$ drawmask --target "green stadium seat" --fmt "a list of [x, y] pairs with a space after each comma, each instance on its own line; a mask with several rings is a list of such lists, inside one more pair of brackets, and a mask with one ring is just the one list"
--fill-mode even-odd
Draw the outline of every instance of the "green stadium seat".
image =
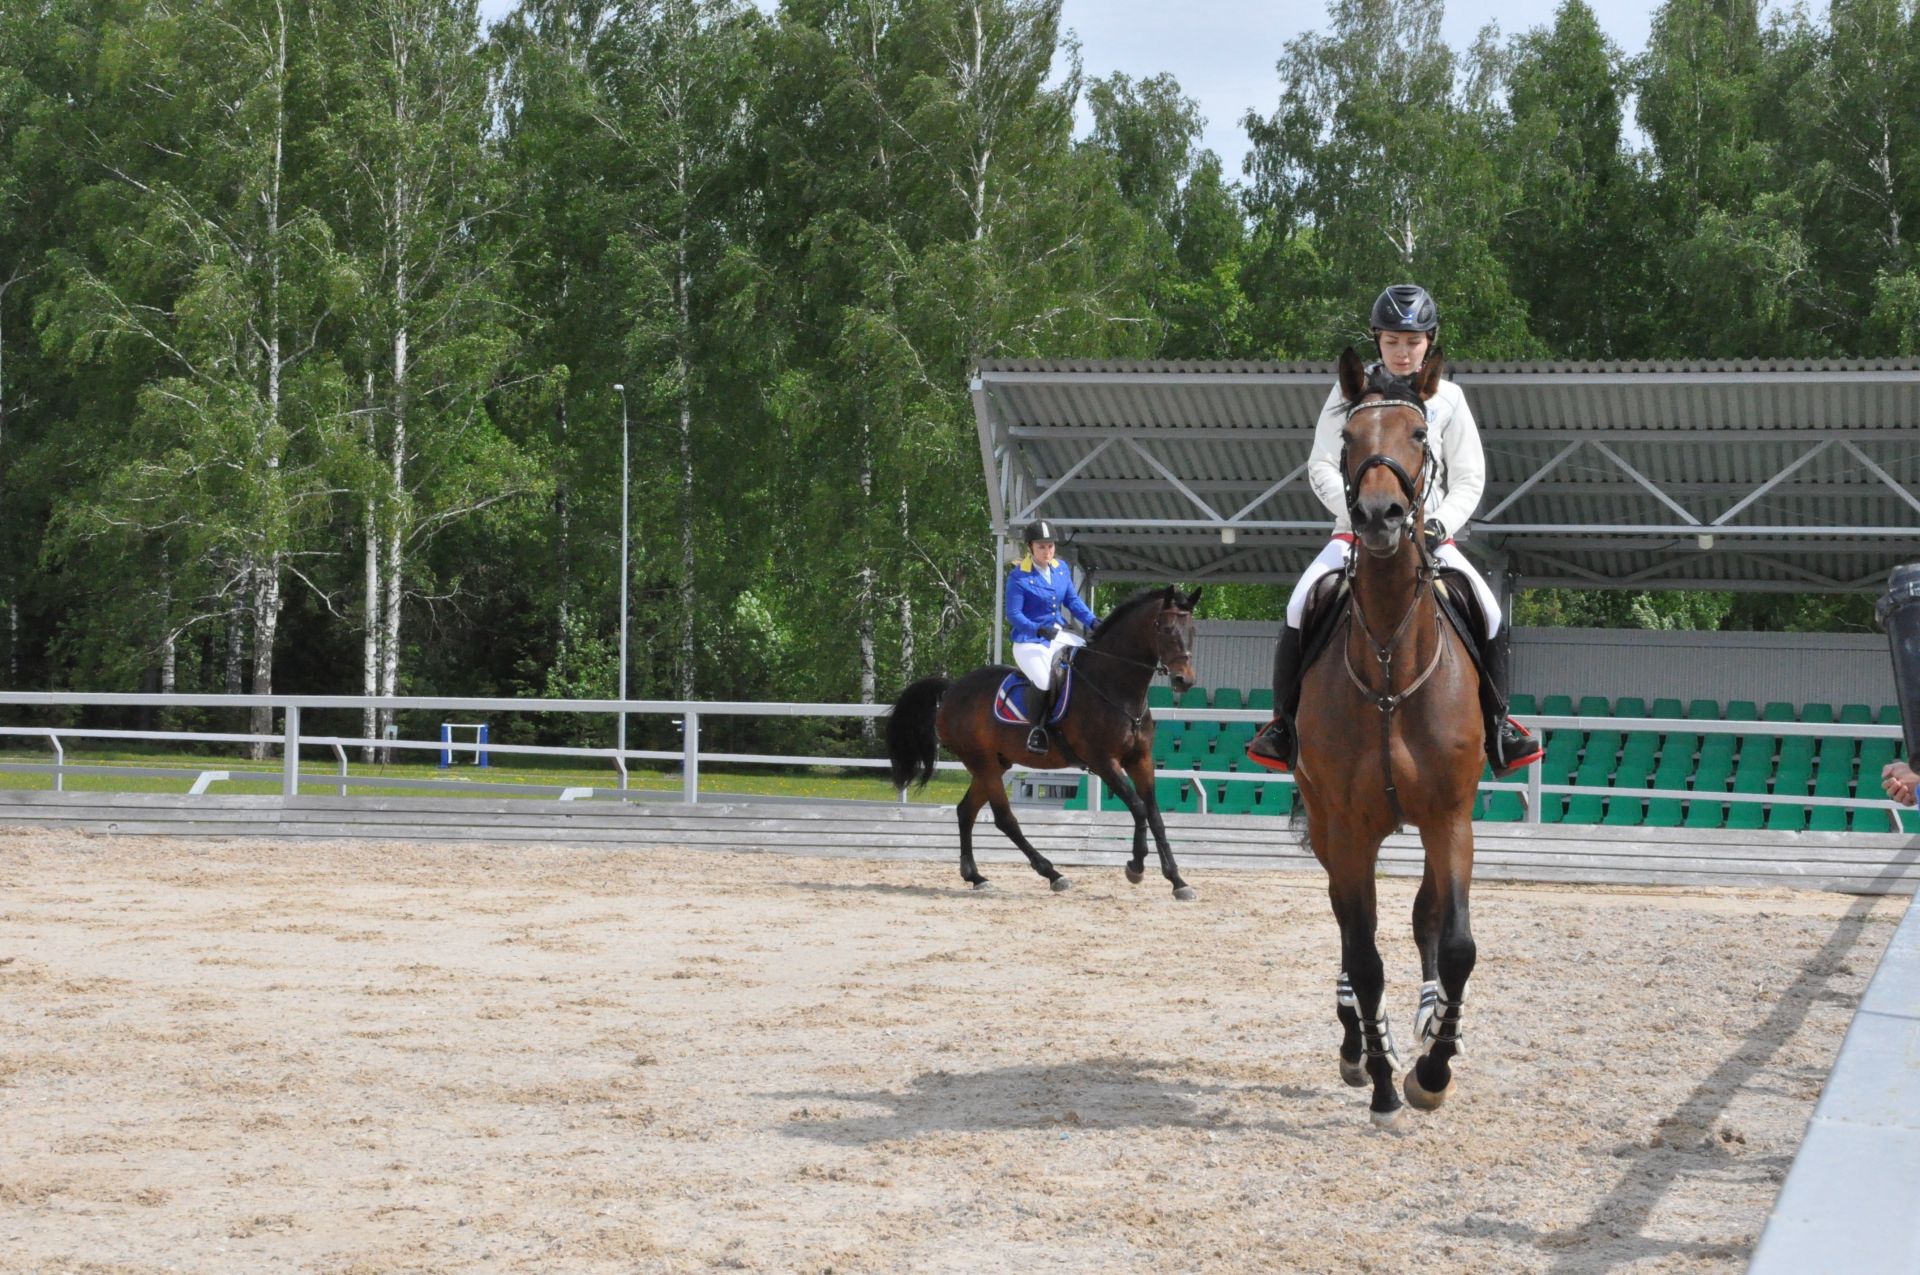
[[1768, 722], [1793, 722], [1798, 719], [1793, 705], [1779, 701], [1768, 702], [1761, 716], [1760, 720]]
[[1644, 699], [1636, 696], [1621, 697], [1616, 703], [1613, 716], [1622, 717], [1643, 718], [1648, 716]]
[[1814, 724], [1826, 724], [1834, 722], [1835, 718], [1833, 706], [1823, 702], [1807, 702], [1801, 706], [1800, 719], [1803, 723]]
[[[1691, 786], [1695, 794], [1725, 793], [1731, 782], [1737, 741], [1734, 737], [1725, 735], [1706, 735], [1702, 740], [1699, 759], [1694, 769]], [[1698, 828], [1717, 828], [1723, 823], [1727, 803], [1707, 801], [1689, 801], [1684, 826]]]
[[[1885, 766], [1897, 758], [1901, 751], [1899, 741], [1888, 739], [1869, 739], [1861, 741], [1858, 762], [1857, 795], [1872, 799], [1881, 797], [1880, 776]], [[1850, 821], [1852, 828], [1859, 831], [1884, 832], [1891, 830], [1886, 816], [1878, 811], [1854, 810]]]
[[[1699, 748], [1700, 736], [1676, 732], [1666, 736], [1650, 786], [1657, 789], [1684, 791], [1695, 770], [1695, 755]], [[1682, 801], [1677, 798], [1655, 798], [1648, 801], [1644, 822], [1649, 827], [1681, 827], [1684, 812]]]
[[1225, 814], [1250, 814], [1256, 812], [1260, 785], [1242, 781], [1218, 784], [1216, 809]]
[[1149, 708], [1171, 708], [1175, 706], [1174, 694], [1169, 686], [1157, 684], [1149, 685], [1147, 697], [1147, 703]]
[[1606, 717], [1611, 716], [1608, 700], [1604, 696], [1588, 695], [1580, 698], [1578, 710], [1578, 715], [1584, 717]]
[[1678, 698], [1657, 698], [1653, 704], [1649, 715], [1656, 718], [1678, 719], [1683, 717], [1682, 707]]
[[[1619, 733], [1607, 731], [1593, 733], [1589, 738], [1586, 752], [1572, 782], [1581, 786], [1603, 788], [1608, 784], [1617, 754]], [[1598, 824], [1602, 820], [1604, 798], [1595, 792], [1568, 795], [1566, 808], [1559, 821], [1570, 824]]]
[[1542, 716], [1574, 716], [1573, 704], [1570, 696], [1562, 694], [1548, 695], [1542, 702], [1539, 711]]
[[[1583, 738], [1580, 732], [1563, 729], [1549, 732], [1544, 757], [1540, 765], [1541, 769], [1540, 780], [1543, 785], [1567, 784], [1576, 766]], [[1567, 800], [1564, 794], [1544, 793], [1542, 797], [1541, 822], [1559, 823]]]
[[1174, 777], [1161, 777], [1156, 780], [1155, 791], [1159, 809], [1167, 813], [1197, 812], [1199, 808], [1198, 779], [1186, 779]]
[[1511, 715], [1518, 715], [1531, 716], [1538, 712], [1536, 699], [1532, 694], [1523, 692], [1515, 692], [1509, 696], [1509, 711]]
[[1523, 798], [1520, 793], [1509, 791], [1497, 791], [1489, 795], [1484, 819], [1488, 822], [1504, 823], [1523, 822], [1525, 818], [1525, 807]]
[[1837, 719], [1840, 724], [1860, 725], [1871, 724], [1873, 719], [1873, 713], [1870, 707], [1864, 704], [1855, 703], [1843, 705]]
[[1255, 812], [1270, 817], [1287, 817], [1291, 815], [1295, 804], [1295, 784], [1289, 779], [1283, 782], [1271, 782], [1258, 786], [1261, 790]]
[[[1779, 757], [1772, 788], [1775, 795], [1788, 797], [1808, 795], [1812, 787], [1816, 741], [1810, 736], [1789, 736], [1781, 741]], [[1775, 805], [1768, 811], [1767, 826], [1770, 830], [1802, 831], [1807, 827], [1809, 806]]]
[[1275, 708], [1275, 702], [1271, 688], [1259, 688], [1248, 692], [1245, 705], [1248, 709], [1271, 713]]
[[1180, 755], [1179, 746], [1181, 739], [1180, 732], [1168, 729], [1178, 723], [1157, 723], [1152, 746], [1152, 755], [1156, 766], [1163, 767], [1172, 766]]
[[1723, 720], [1732, 721], [1756, 721], [1760, 719], [1755, 702], [1747, 700], [1736, 700], [1728, 702]]
[[1898, 707], [1894, 705], [1882, 705], [1875, 719], [1876, 724], [1897, 726], [1901, 725], [1902, 721]]
[[1227, 710], [1239, 710], [1243, 708], [1242, 692], [1237, 688], [1221, 688], [1214, 693], [1213, 701], [1211, 706], [1216, 709]]
[[[1813, 796], [1827, 798], [1847, 798], [1853, 795], [1853, 760], [1850, 740], [1829, 739], [1822, 741], [1818, 774], [1813, 790]], [[1849, 825], [1849, 810], [1838, 807], [1817, 807], [1810, 809], [1808, 828], [1815, 831], [1846, 831]], [[1845, 751], [1828, 749], [1829, 744], [1846, 745]]]
[[[1760, 795], [1768, 793], [1773, 761], [1773, 736], [1749, 735], [1742, 738], [1738, 763], [1734, 770], [1731, 792]], [[1725, 828], [1752, 830], [1762, 828], [1765, 822], [1765, 806], [1755, 802], [1734, 802], [1728, 804]]]
[[1203, 709], [1210, 706], [1207, 688], [1195, 686], [1190, 688], [1179, 696], [1178, 707]]
[[1718, 700], [1698, 698], [1690, 701], [1685, 715], [1691, 720], [1720, 720], [1720, 711]]
[[[1646, 788], [1651, 786], [1651, 774], [1654, 764], [1654, 746], [1658, 737], [1646, 732], [1636, 732], [1629, 735], [1619, 764], [1612, 779], [1612, 786], [1618, 788]], [[1643, 820], [1645, 799], [1637, 796], [1608, 798], [1603, 824], [1610, 826], [1639, 826]]]
[[1199, 772], [1216, 774], [1229, 772], [1234, 769], [1235, 763], [1243, 759], [1240, 753], [1219, 748], [1212, 751], [1196, 754], [1192, 763], [1193, 769]]
[[1187, 723], [1182, 744], [1182, 751], [1195, 756], [1211, 751], [1221, 725], [1212, 721], [1192, 721]]
[[1251, 742], [1258, 728], [1253, 722], [1232, 722], [1221, 724], [1214, 746], [1216, 753], [1227, 752], [1238, 766], [1251, 765], [1245, 760], [1245, 747]]

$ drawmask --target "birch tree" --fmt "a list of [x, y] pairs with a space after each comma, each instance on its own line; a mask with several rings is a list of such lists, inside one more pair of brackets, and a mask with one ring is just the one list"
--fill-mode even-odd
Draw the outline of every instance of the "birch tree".
[[[494, 279], [506, 185], [486, 138], [489, 110], [487, 68], [477, 56], [478, 20], [475, 0], [356, 0], [332, 58], [338, 96], [344, 100], [329, 129], [345, 176], [344, 226], [353, 237], [369, 296], [359, 324], [367, 357], [362, 373], [362, 442], [369, 454], [361, 495], [364, 694], [401, 695], [406, 600], [458, 586], [433, 579], [424, 555], [435, 538], [463, 521], [539, 490], [540, 478], [495, 427], [485, 399], [511, 357], [514, 339]], [[363, 724], [369, 738], [391, 722], [391, 710]]]
[[[145, 109], [121, 137], [96, 137], [90, 160], [134, 221], [110, 240], [104, 261], [65, 259], [62, 290], [44, 309], [49, 334], [80, 370], [130, 348], [159, 362], [160, 375], [140, 390], [134, 426], [123, 439], [102, 439], [96, 482], [56, 515], [65, 546], [101, 536], [133, 537], [166, 546], [160, 560], [192, 564], [205, 581], [187, 613], [172, 617], [169, 637], [209, 620], [225, 620], [235, 636], [245, 621], [253, 693], [270, 694], [284, 587], [332, 551], [321, 534], [332, 497], [347, 406], [339, 367], [319, 349], [323, 328], [358, 285], [324, 221], [296, 200], [287, 160], [300, 104], [297, 78], [310, 68], [301, 11], [280, 0], [239, 0], [181, 6], [153, 0], [135, 17], [127, 36], [151, 61], [126, 67], [125, 99]], [[256, 708], [250, 729], [270, 733], [270, 711]]]

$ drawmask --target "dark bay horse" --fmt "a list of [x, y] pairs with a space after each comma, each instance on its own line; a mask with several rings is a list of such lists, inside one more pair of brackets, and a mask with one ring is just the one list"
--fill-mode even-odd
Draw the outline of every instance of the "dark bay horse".
[[1139, 593], [1113, 609], [1074, 657], [1074, 683], [1065, 716], [1049, 730], [1050, 752], [1037, 757], [1025, 750], [1026, 725], [1007, 725], [992, 713], [996, 692], [1010, 669], [1004, 665], [987, 665], [952, 681], [940, 676], [920, 679], [903, 690], [888, 718], [886, 734], [893, 783], [902, 793], [911, 781], [923, 786], [931, 779], [941, 744], [965, 764], [972, 782], [958, 806], [961, 877], [977, 890], [989, 884], [977, 869], [972, 848], [972, 827], [982, 805], [991, 807], [995, 823], [1057, 892], [1068, 888], [1069, 882], [1026, 838], [1012, 812], [1003, 777], [1015, 760], [1041, 770], [1083, 766], [1124, 800], [1136, 824], [1127, 878], [1136, 885], [1143, 879], [1147, 831], [1151, 828], [1163, 874], [1181, 901], [1196, 897], [1177, 870], [1156, 800], [1152, 748], [1155, 724], [1146, 702], [1147, 687], [1157, 671], [1165, 670], [1177, 692], [1195, 684], [1193, 612], [1202, 590], [1184, 594], [1170, 587]]
[[1423, 404], [1439, 386], [1441, 363], [1438, 353], [1410, 380], [1368, 371], [1350, 347], [1339, 361], [1339, 383], [1348, 408], [1341, 463], [1355, 541], [1347, 569], [1351, 589], [1337, 635], [1303, 678], [1298, 717], [1300, 763], [1296, 771], [1312, 850], [1328, 873], [1331, 902], [1341, 930], [1342, 963], [1337, 992], [1342, 1076], [1356, 1088], [1372, 1082], [1371, 1117], [1380, 1126], [1393, 1126], [1404, 1112], [1392, 1078], [1397, 1059], [1384, 1007], [1384, 971], [1376, 940], [1376, 861], [1383, 840], [1402, 823], [1417, 826], [1426, 857], [1412, 918], [1424, 979], [1415, 1027], [1416, 1045], [1428, 1047], [1405, 1074], [1405, 1097], [1419, 1109], [1436, 1109], [1451, 1092], [1466, 986], [1477, 956], [1467, 910], [1473, 855], [1471, 812], [1484, 754], [1477, 670], [1459, 636], [1442, 618], [1434, 593], [1435, 564], [1423, 530], [1425, 493], [1436, 469]]

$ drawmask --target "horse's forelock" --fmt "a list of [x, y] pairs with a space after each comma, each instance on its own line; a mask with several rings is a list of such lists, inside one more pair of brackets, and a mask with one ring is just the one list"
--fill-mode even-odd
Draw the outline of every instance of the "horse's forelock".
[[1363, 397], [1378, 394], [1389, 399], [1403, 399], [1417, 402], [1421, 398], [1412, 378], [1393, 375], [1382, 366], [1371, 369]]

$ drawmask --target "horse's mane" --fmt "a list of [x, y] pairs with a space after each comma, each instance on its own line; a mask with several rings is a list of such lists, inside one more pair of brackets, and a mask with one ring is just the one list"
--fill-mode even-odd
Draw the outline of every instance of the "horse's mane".
[[1133, 611], [1149, 604], [1162, 601], [1167, 595], [1171, 586], [1144, 589], [1132, 595], [1113, 608], [1094, 630], [1089, 638], [1090, 642], [1099, 640], [1102, 636], [1115, 631], [1119, 622]]
[[1383, 365], [1369, 369], [1367, 382], [1358, 398], [1347, 402], [1349, 407], [1370, 395], [1378, 393], [1389, 399], [1402, 399], [1416, 403], [1420, 401], [1419, 392], [1411, 377], [1396, 376], [1388, 372]]

